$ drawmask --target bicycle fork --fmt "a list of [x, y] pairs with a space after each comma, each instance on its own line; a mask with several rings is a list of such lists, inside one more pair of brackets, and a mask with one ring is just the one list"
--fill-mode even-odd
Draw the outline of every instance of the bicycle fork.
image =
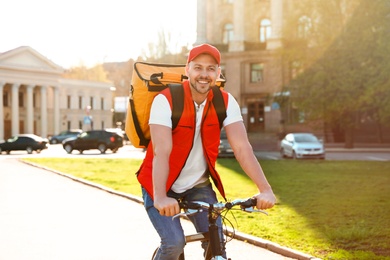
[[219, 229], [216, 223], [217, 219], [219, 215], [214, 213], [213, 214], [213, 209], [211, 208], [208, 215], [209, 221], [209, 242], [208, 249], [206, 253], [205, 259], [218, 260], [226, 260], [222, 255], [222, 251], [223, 235], [221, 238], [219, 234]]

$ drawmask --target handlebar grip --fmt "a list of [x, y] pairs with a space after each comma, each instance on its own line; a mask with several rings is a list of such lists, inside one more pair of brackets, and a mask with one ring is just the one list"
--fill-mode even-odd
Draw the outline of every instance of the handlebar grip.
[[251, 198], [252, 204], [252, 206], [256, 206], [257, 204], [257, 199], [255, 198]]
[[226, 208], [229, 209], [230, 209], [236, 205], [239, 205], [241, 209], [244, 209], [253, 207], [257, 205], [257, 199], [255, 198], [249, 198], [245, 200], [240, 200], [232, 202], [227, 202], [226, 204]]
[[245, 208], [247, 208], [252, 207], [257, 205], [257, 199], [255, 198], [249, 198], [249, 199], [242, 203], [241, 206]]
[[178, 204], [179, 202], [179, 207], [182, 209], [198, 209], [202, 207], [199, 204], [193, 203], [186, 201], [179, 201]]

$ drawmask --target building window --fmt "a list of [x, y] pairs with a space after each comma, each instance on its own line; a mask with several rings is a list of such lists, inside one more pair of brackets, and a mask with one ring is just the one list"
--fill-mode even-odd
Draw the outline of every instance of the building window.
[[67, 109], [71, 109], [71, 97], [69, 94], [67, 97]]
[[79, 129], [82, 129], [83, 125], [83, 123], [80, 119], [79, 124]]
[[33, 108], [36, 108], [36, 95], [37, 94], [33, 93]]
[[311, 20], [310, 18], [306, 16], [303, 16], [299, 18], [298, 23], [298, 38], [305, 39], [306, 39], [309, 37], [309, 33], [311, 29], [312, 25]]
[[9, 106], [8, 97], [8, 92], [3, 92], [3, 105], [4, 107], [8, 107]]
[[93, 97], [90, 97], [90, 109], [93, 109]]
[[303, 72], [303, 70], [301, 62], [297, 61], [293, 61], [291, 64], [291, 77], [292, 79], [296, 78], [299, 74]]
[[19, 108], [20, 107], [24, 107], [24, 97], [23, 92], [19, 92], [18, 95]]
[[223, 43], [226, 44], [227, 44], [233, 40], [234, 33], [233, 28], [233, 24], [228, 23], [230, 24], [225, 24], [223, 32]]
[[105, 129], [104, 121], [101, 121], [101, 129]]
[[83, 109], [82, 102], [82, 96], [79, 96], [79, 109]]
[[104, 98], [101, 98], [100, 105], [101, 103], [101, 110], [104, 110]]
[[268, 19], [262, 19], [260, 23], [260, 42], [264, 43], [265, 42], [271, 37], [272, 30], [271, 25], [271, 21]]
[[262, 63], [253, 63], [255, 64], [251, 64], [250, 77], [251, 83], [257, 83], [262, 82], [264, 81], [263, 77], [264, 71], [264, 64]]
[[67, 130], [70, 130], [71, 128], [71, 121], [67, 121]]

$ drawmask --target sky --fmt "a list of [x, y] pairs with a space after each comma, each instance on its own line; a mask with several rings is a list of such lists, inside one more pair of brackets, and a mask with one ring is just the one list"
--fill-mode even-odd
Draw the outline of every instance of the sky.
[[0, 2], [0, 53], [8, 51], [21, 46], [29, 46], [50, 60], [63, 68], [84, 65], [88, 67], [105, 62], [120, 62], [135, 59], [148, 49], [148, 43], [156, 41], [158, 33], [162, 31], [169, 32], [174, 46], [192, 46], [196, 39], [196, 0], [60, 0], [5, 0]]

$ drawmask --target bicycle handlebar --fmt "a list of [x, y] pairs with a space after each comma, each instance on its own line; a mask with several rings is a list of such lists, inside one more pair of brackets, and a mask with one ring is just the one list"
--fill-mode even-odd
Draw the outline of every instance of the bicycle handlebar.
[[185, 210], [186, 212], [178, 214], [174, 218], [178, 216], [187, 215], [187, 216], [195, 214], [204, 210], [212, 211], [219, 214], [223, 211], [232, 209], [235, 207], [239, 206], [241, 210], [249, 213], [256, 212], [262, 213], [267, 215], [269, 214], [265, 211], [252, 208], [257, 205], [257, 198], [248, 198], [246, 199], [237, 199], [230, 202], [225, 203], [219, 202], [212, 204], [200, 201], [179, 201], [180, 208]]

